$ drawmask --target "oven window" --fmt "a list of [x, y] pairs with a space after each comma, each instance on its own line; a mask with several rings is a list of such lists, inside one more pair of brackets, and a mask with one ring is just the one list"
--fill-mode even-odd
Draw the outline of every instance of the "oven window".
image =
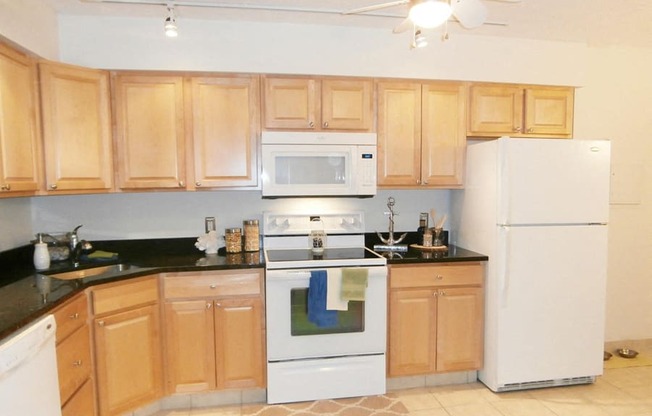
[[308, 320], [308, 312], [307, 308], [308, 302], [308, 288], [297, 288], [291, 290], [291, 336], [315, 335], [360, 332], [364, 332], [364, 302], [360, 301], [349, 301], [347, 311], [338, 311], [338, 325], [330, 327], [319, 327]]

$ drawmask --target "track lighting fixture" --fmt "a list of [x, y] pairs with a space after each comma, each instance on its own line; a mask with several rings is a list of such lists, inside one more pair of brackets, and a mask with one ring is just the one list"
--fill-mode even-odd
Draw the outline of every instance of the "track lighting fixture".
[[415, 28], [413, 36], [413, 40], [411, 46], [412, 49], [417, 48], [421, 48], [427, 46], [428, 42], [425, 36], [422, 34], [421, 30], [419, 30]]
[[174, 13], [174, 9], [172, 5], [167, 7], [168, 15], [164, 21], [164, 25], [165, 35], [168, 37], [178, 37], [178, 30]]

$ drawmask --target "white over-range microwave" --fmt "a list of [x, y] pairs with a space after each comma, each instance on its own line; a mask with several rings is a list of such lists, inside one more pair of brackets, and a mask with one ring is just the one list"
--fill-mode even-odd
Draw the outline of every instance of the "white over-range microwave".
[[376, 133], [310, 132], [287, 132], [274, 131], [262, 133], [262, 197], [323, 196], [345, 196], [368, 197], [376, 195], [377, 143]]

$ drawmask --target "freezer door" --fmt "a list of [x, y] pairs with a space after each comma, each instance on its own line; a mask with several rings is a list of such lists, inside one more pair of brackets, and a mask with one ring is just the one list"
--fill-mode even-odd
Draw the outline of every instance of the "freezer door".
[[496, 277], [490, 284], [496, 284], [495, 292], [497, 296], [486, 300], [495, 315], [496, 339], [488, 339], [497, 355], [496, 378], [498, 385], [591, 376], [602, 374], [607, 262], [607, 225], [588, 226], [504, 227], [500, 227]]
[[605, 140], [562, 140], [540, 139], [499, 139], [499, 195], [498, 224], [564, 224], [607, 223], [609, 210], [610, 157], [610, 143]]

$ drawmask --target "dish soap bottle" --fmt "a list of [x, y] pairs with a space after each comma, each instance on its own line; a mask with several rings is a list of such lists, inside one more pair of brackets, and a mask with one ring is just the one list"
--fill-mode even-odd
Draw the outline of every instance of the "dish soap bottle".
[[43, 242], [43, 237], [41, 233], [37, 233], [37, 241], [34, 247], [34, 257], [33, 255], [34, 267], [38, 270], [44, 270], [50, 268], [50, 257], [48, 249], [47, 244]]
[[326, 234], [324, 230], [324, 226], [322, 221], [320, 217], [316, 216], [317, 217], [311, 217], [310, 222], [309, 245], [311, 249], [314, 254], [322, 254], [326, 245]]

